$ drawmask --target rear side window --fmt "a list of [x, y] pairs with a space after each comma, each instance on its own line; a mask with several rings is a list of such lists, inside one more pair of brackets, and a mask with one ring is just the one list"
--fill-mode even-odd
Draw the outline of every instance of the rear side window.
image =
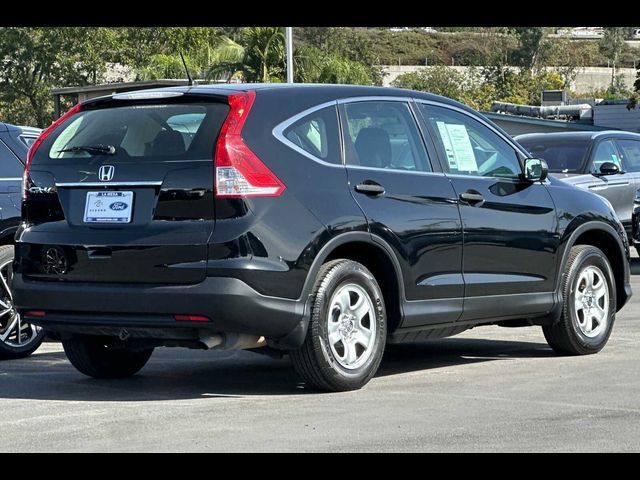
[[46, 140], [47, 146], [37, 151], [48, 153], [37, 155], [39, 162], [75, 158], [91, 158], [97, 156], [109, 156], [109, 161], [188, 160], [212, 158], [215, 140], [228, 111], [228, 105], [220, 103], [192, 103], [186, 104], [129, 105], [120, 107], [82, 111], [69, 120]]
[[0, 141], [0, 178], [18, 178], [22, 176], [24, 168], [22, 164], [10, 150], [6, 147], [2, 141]]
[[25, 135], [20, 135], [19, 138], [22, 143], [28, 148], [30, 148], [37, 139], [38, 138], [37, 136]]
[[316, 111], [298, 120], [285, 129], [283, 133], [286, 139], [299, 149], [316, 158], [332, 163], [340, 164], [341, 161], [337, 115], [335, 107], [331, 106]]
[[360, 102], [347, 103], [343, 105], [345, 150], [347, 164], [371, 168], [411, 171], [432, 171], [422, 139], [408, 105], [404, 102], [394, 101], [364, 101]]

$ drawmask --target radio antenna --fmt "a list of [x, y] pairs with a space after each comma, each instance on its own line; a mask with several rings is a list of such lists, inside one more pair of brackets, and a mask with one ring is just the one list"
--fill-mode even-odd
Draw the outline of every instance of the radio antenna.
[[191, 76], [184, 57], [182, 53], [183, 52], [179, 52], [187, 77], [188, 81], [188, 86], [193, 86], [195, 83], [192, 78]]

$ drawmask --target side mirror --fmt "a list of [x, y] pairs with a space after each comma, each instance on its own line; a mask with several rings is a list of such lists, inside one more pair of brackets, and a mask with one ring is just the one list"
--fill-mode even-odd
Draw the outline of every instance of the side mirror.
[[543, 181], [547, 178], [548, 174], [548, 168], [547, 164], [544, 159], [534, 158], [527, 158], [524, 162], [524, 172], [523, 176], [525, 180], [532, 182]]
[[620, 173], [620, 169], [619, 168], [615, 163], [609, 162], [605, 162], [600, 166], [599, 173], [601, 175], [614, 175]]

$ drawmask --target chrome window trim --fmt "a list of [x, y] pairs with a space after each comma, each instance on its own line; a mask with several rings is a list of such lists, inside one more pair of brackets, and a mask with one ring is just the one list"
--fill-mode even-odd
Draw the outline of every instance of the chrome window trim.
[[[328, 162], [306, 151], [291, 141], [284, 135], [284, 131], [299, 120], [318, 111], [332, 106], [337, 108], [337, 103], [336, 99], [331, 101], [316, 105], [301, 112], [285, 120], [273, 128], [272, 133], [275, 138], [288, 147], [306, 157], [325, 166], [344, 168], [342, 157], [340, 158], [341, 162], [338, 164]], [[340, 129], [339, 119], [337, 119], [338, 126]], [[337, 135], [341, 135], [339, 131]], [[338, 115], [337, 110], [335, 115]]]
[[346, 167], [350, 169], [372, 171], [380, 172], [397, 173], [401, 174], [422, 175], [437, 175], [442, 176], [445, 174], [442, 172], [426, 171], [421, 171], [405, 170], [388, 168], [380, 168], [364, 166], [354, 165], [346, 165]]
[[136, 182], [132, 181], [130, 182], [67, 182], [55, 183], [56, 187], [116, 187], [123, 186], [127, 187], [146, 186], [161, 186], [163, 181], [146, 181]]
[[[519, 153], [525, 158], [532, 158], [528, 152], [511, 138], [505, 135], [498, 130], [479, 114], [473, 115], [469, 112], [463, 109], [453, 105], [450, 105], [435, 101], [415, 98], [415, 102], [447, 109], [455, 111], [477, 121], [481, 124], [489, 129], [513, 148], [515, 152]], [[461, 178], [485, 178], [492, 179], [511, 180], [507, 177], [489, 177], [478, 175], [453, 174], [446, 171], [446, 176]], [[524, 168], [520, 159], [518, 159], [521, 169], [521, 173], [524, 173]], [[517, 181], [518, 179], [514, 177], [510, 179]]]

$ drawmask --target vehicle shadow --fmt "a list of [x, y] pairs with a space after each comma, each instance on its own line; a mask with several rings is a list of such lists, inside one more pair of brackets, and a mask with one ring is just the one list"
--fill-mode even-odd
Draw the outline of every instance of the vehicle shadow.
[[[305, 387], [295, 374], [288, 358], [275, 359], [248, 352], [211, 352], [170, 349], [159, 349], [141, 373], [131, 378], [122, 380], [97, 380], [82, 376], [69, 364], [62, 352], [46, 352], [34, 355], [27, 359], [0, 363], [0, 399], [19, 399], [120, 402], [125, 401], [162, 401], [210, 398], [233, 398], [262, 395], [297, 395], [317, 392]], [[548, 357], [554, 355], [545, 343], [517, 342], [483, 339], [450, 338], [441, 340], [414, 344], [390, 345], [386, 352], [377, 376], [385, 377], [418, 371], [425, 372], [424, 381], [428, 383], [430, 370], [474, 363], [523, 358]]]

